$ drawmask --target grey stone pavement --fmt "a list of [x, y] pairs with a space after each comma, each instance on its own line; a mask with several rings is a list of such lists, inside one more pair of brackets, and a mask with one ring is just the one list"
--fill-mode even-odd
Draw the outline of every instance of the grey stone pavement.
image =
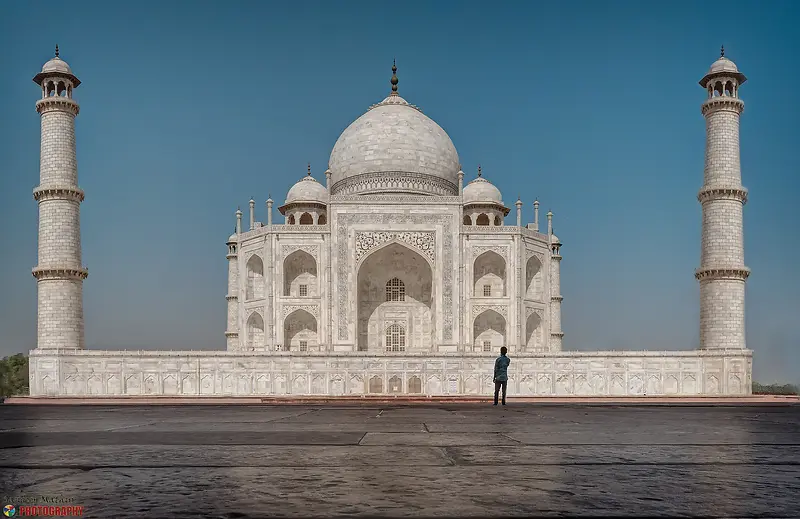
[[481, 404], [326, 406], [53, 406], [0, 405], [0, 495], [19, 502], [56, 497], [85, 507], [85, 517], [132, 518], [315, 516], [395, 516], [484, 517], [517, 516], [800, 517], [800, 406], [639, 406], [546, 405], [514, 403], [505, 408]]

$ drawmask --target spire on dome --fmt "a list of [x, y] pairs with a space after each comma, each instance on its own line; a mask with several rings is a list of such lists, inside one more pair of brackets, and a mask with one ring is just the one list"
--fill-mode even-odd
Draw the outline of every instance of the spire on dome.
[[57, 43], [55, 46], [55, 57], [59, 57], [59, 48]]
[[311, 176], [311, 172], [310, 163], [309, 161], [307, 168], [307, 175], [310, 176]]
[[390, 82], [392, 86], [391, 89], [392, 90], [391, 95], [398, 95], [398, 86], [397, 86], [399, 81], [396, 74], [397, 70], [396, 64], [396, 60], [393, 58], [393, 63], [392, 70], [393, 74]]
[[478, 171], [477, 176], [480, 178], [482, 175], [481, 167], [482, 166], [478, 165]]
[[720, 57], [724, 57], [725, 53], [724, 46], [723, 44], [721, 47], [720, 54], [721, 52]]

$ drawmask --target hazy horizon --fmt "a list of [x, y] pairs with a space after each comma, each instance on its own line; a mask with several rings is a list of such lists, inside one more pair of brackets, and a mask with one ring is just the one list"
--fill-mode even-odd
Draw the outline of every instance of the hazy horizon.
[[686, 350], [698, 347], [698, 284], [692, 273], [699, 266], [701, 211], [696, 196], [703, 179], [705, 124], [699, 109], [706, 92], [697, 84], [719, 55], [720, 44], [748, 79], [739, 92], [746, 105], [741, 121], [742, 180], [751, 193], [744, 210], [745, 264], [752, 269], [746, 296], [747, 345], [754, 351], [754, 379], [763, 383], [800, 381], [800, 298], [795, 263], [800, 247], [793, 199], [798, 189], [798, 96], [789, 90], [800, 81], [798, 66], [800, 3], [731, 2], [722, 10], [713, 4], [606, 2], [404, 2], [403, 7], [354, 1], [345, 3], [175, 2], [154, 4], [74, 3], [67, 10], [14, 1], [0, 5], [4, 116], [1, 131], [3, 248], [0, 276], [0, 357], [36, 347], [36, 282], [29, 272], [37, 261], [37, 208], [31, 194], [39, 179], [39, 117], [33, 107], [41, 92], [31, 79], [58, 46], [81, 84], [74, 94], [82, 109], [76, 121], [79, 185], [87, 194], [81, 209], [83, 261], [90, 271], [83, 290], [88, 349], [225, 349], [227, 264], [225, 241], [235, 227], [234, 211], [256, 198], [256, 220], [266, 221], [265, 201], [269, 195], [281, 206], [288, 188], [305, 174], [307, 162], [322, 183], [330, 149], [343, 129], [389, 92], [392, 60], [397, 59], [400, 94], [443, 127], [456, 145], [468, 181], [474, 179], [478, 163], [512, 210], [505, 222], [515, 224], [514, 201], [522, 196], [524, 224], [533, 221], [533, 198], [554, 213], [554, 228], [561, 240], [564, 350]]

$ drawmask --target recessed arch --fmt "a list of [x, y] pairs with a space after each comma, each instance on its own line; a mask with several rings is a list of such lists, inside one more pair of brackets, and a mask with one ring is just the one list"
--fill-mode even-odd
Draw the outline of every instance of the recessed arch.
[[327, 223], [327, 218], [325, 214], [320, 214], [318, 218], [318, 225], [326, 225]]
[[502, 226], [502, 221], [499, 215], [495, 215], [494, 221], [494, 225], [497, 226]]
[[504, 317], [496, 311], [492, 310], [485, 310], [476, 317], [473, 324], [473, 343], [474, 351], [498, 351], [500, 347], [505, 346], [506, 340], [506, 322]]
[[407, 393], [414, 394], [422, 393], [422, 382], [420, 378], [415, 375], [409, 376], [407, 388], [408, 387]]
[[287, 219], [287, 224], [290, 225], [295, 225], [295, 218], [294, 214], [290, 214]]
[[[296, 250], [284, 258], [283, 266], [284, 286], [284, 296], [295, 297], [316, 297], [318, 294], [318, 272], [316, 260], [311, 254], [303, 250]], [[305, 289], [300, 288], [305, 285]]]
[[260, 299], [264, 297], [264, 288], [265, 283], [264, 276], [264, 267], [263, 262], [259, 255], [253, 254], [248, 260], [246, 266], [247, 277], [246, 282], [246, 300]]
[[472, 219], [470, 215], [466, 214], [463, 217], [463, 225], [470, 226], [472, 225]]
[[368, 387], [369, 393], [383, 393], [383, 380], [381, 376], [375, 375], [369, 379]]
[[489, 216], [487, 214], [483, 213], [477, 217], [476, 221], [476, 225], [479, 226], [489, 226], [490, 224]]
[[387, 388], [389, 393], [403, 393], [402, 379], [396, 375], [394, 375], [389, 379]]
[[[487, 251], [478, 256], [474, 262], [473, 269], [474, 295], [478, 297], [504, 297], [506, 294], [506, 263], [504, 258], [499, 254], [493, 251]], [[486, 287], [489, 286], [489, 295], [486, 294]]]
[[[405, 330], [405, 351], [431, 351], [435, 328], [433, 270], [428, 259], [415, 250], [399, 242], [392, 242], [370, 253], [357, 267], [356, 290], [357, 319], [356, 326], [358, 351], [382, 351], [386, 340], [386, 328], [393, 324], [402, 325]], [[402, 298], [398, 296], [402, 285]], [[387, 287], [389, 298], [387, 302]]]
[[526, 263], [525, 273], [526, 275], [526, 298], [537, 300], [542, 300], [544, 288], [544, 276], [541, 262], [536, 255], [529, 257]]
[[541, 351], [544, 349], [542, 328], [542, 320], [538, 313], [532, 312], [526, 320], [526, 351]]
[[312, 225], [313, 223], [313, 216], [309, 213], [305, 212], [300, 216], [299, 223], [301, 225]]
[[309, 312], [303, 309], [298, 309], [289, 314], [284, 321], [284, 351], [319, 351], [318, 330], [317, 319]]
[[248, 350], [253, 351], [264, 346], [264, 321], [259, 312], [253, 312], [248, 318], [246, 327], [247, 333], [247, 344]]

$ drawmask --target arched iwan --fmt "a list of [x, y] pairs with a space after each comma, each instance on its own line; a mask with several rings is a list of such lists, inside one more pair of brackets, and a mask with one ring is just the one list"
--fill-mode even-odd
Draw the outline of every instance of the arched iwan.
[[253, 312], [248, 319], [246, 328], [247, 338], [247, 346], [249, 351], [255, 351], [263, 348], [265, 344], [264, 339], [265, 339], [264, 330], [264, 321], [261, 315], [257, 312]]
[[251, 256], [246, 265], [247, 276], [246, 283], [246, 300], [262, 299], [264, 296], [265, 287], [264, 268], [263, 262], [258, 255]]
[[534, 311], [526, 320], [526, 338], [525, 347], [528, 352], [539, 351], [544, 351], [546, 350], [543, 339], [542, 325], [542, 321], [539, 315]]
[[317, 277], [318, 270], [315, 258], [310, 254], [303, 250], [296, 250], [284, 258], [283, 266], [284, 286], [284, 296], [295, 297], [314, 297], [318, 296]]
[[532, 256], [527, 260], [525, 269], [526, 279], [526, 298], [541, 301], [543, 297], [544, 281], [544, 276], [541, 262], [536, 256]]
[[493, 310], [486, 310], [475, 318], [473, 326], [473, 345], [474, 351], [482, 351], [487, 352], [499, 350], [499, 348], [506, 345], [506, 322], [503, 316], [499, 313]]
[[504, 297], [506, 294], [506, 263], [503, 257], [494, 251], [487, 251], [478, 256], [475, 260], [473, 268], [474, 295], [477, 297]]
[[361, 263], [357, 271], [357, 341], [359, 351], [386, 351], [386, 330], [393, 325], [400, 325], [404, 331], [404, 351], [432, 351], [435, 328], [434, 315], [433, 270], [426, 258], [414, 250], [398, 242], [392, 242], [370, 253]]
[[319, 351], [318, 327], [316, 318], [306, 310], [298, 309], [288, 315], [284, 322], [284, 350], [301, 352], [312, 351]]

